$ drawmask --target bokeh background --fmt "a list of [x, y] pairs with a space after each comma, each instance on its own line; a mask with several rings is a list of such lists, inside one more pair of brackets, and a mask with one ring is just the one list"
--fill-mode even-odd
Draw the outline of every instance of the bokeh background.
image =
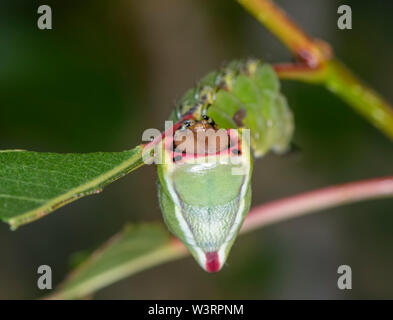
[[[145, 128], [161, 128], [177, 99], [203, 75], [236, 58], [257, 57], [270, 62], [284, 62], [292, 59], [286, 48], [232, 0], [195, 0], [41, 1], [0, 1], [0, 149], [20, 149], [61, 152], [121, 151], [138, 145]], [[393, 298], [393, 199], [387, 199], [349, 205], [279, 223], [240, 237], [235, 244], [226, 267], [217, 274], [206, 274], [190, 257], [145, 271], [102, 290], [94, 296], [99, 299], [312, 299]], [[257, 204], [328, 185], [392, 174], [393, 144], [339, 99], [320, 87], [294, 82], [283, 82], [283, 90], [295, 114], [296, 124], [295, 143], [302, 149], [296, 155], [280, 156], [270, 155], [254, 163], [253, 203]], [[0, 299], [23, 299], [38, 298], [44, 294], [36, 286], [38, 265], [45, 264], [52, 266], [54, 286], [70, 271], [76, 252], [89, 252], [120, 230], [126, 222], [161, 220], [156, 194], [154, 166], [146, 166], [109, 186], [100, 195], [87, 197], [64, 207], [43, 219], [11, 232], [6, 224], [0, 224]], [[389, 1], [282, 0], [277, 2], [303, 27], [312, 35], [329, 41], [340, 58], [369, 84], [393, 103], [393, 72], [392, 55], [393, 3]], [[351, 265], [353, 274], [353, 290], [341, 291], [337, 288], [337, 267], [343, 264]], [[353, 30], [337, 29], [337, 6], [349, 3], [353, 14]], [[53, 30], [39, 30], [37, 9], [40, 4], [50, 4], [53, 12]]]

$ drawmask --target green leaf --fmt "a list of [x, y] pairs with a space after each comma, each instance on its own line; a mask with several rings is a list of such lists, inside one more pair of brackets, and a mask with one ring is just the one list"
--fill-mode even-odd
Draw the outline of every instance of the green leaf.
[[0, 219], [10, 224], [13, 230], [21, 225], [31, 222], [42, 217], [64, 205], [87, 195], [99, 193], [104, 186], [143, 165], [142, 156], [143, 146], [138, 146], [132, 150], [120, 152], [103, 152], [80, 154], [65, 154], [32, 152], [15, 150], [0, 151]]
[[51, 299], [72, 299], [83, 298], [106, 286], [126, 277], [143, 270], [161, 263], [179, 258], [185, 255], [187, 251], [179, 242], [175, 242], [162, 224], [156, 223], [152, 224], [130, 225], [126, 226], [124, 230], [115, 236], [94, 253], [74, 271], [54, 293], [46, 298]]

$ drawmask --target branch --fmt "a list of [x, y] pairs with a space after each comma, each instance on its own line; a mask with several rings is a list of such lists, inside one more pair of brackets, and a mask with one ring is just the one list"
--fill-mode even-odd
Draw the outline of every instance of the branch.
[[307, 64], [303, 63], [282, 63], [273, 65], [273, 67], [280, 79], [289, 80], [298, 80], [306, 82], [315, 83], [322, 83], [326, 76], [325, 73], [327, 68], [310, 68]]
[[327, 43], [311, 38], [298, 26], [279, 8], [271, 0], [237, 0], [243, 7], [249, 11], [252, 15], [269, 29], [282, 42], [289, 48], [300, 61], [300, 63], [275, 65], [275, 69], [279, 77], [283, 79], [287, 79], [298, 80], [323, 85], [329, 90], [340, 97], [350, 105], [353, 109], [364, 117], [393, 141], [393, 109], [382, 97], [364, 84], [353, 74], [339, 62], [333, 58], [332, 50]]
[[326, 46], [322, 45], [322, 42], [314, 40], [303, 31], [278, 7], [268, 0], [237, 0], [244, 7], [258, 20], [264, 25], [286, 45], [296, 56], [298, 58], [305, 62], [310, 68], [315, 68], [323, 64], [329, 51]]
[[297, 195], [260, 205], [251, 209], [243, 225], [241, 232], [247, 232], [269, 224], [321, 210], [334, 207], [345, 204], [362, 201], [366, 200], [393, 196], [393, 176], [379, 178], [333, 186]]

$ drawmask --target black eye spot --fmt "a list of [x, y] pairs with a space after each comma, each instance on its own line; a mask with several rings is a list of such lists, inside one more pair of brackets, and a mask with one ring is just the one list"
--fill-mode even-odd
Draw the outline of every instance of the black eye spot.
[[241, 153], [241, 151], [237, 149], [233, 149], [231, 152], [236, 155], [240, 155]]
[[178, 155], [179, 156], [175, 156], [173, 159], [173, 162], [176, 162], [182, 159], [182, 156]]
[[208, 116], [204, 114], [202, 117], [204, 120], [208, 120], [210, 118]]

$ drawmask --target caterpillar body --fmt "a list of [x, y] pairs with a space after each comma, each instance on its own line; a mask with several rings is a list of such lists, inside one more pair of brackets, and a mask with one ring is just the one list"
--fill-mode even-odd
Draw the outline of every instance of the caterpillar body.
[[[187, 91], [170, 116], [170, 120], [177, 121], [184, 120], [182, 125], [172, 136], [165, 136], [161, 143], [161, 156], [164, 160], [158, 166], [158, 188], [159, 200], [164, 219], [170, 231], [176, 235], [189, 250], [201, 267], [209, 272], [219, 271], [225, 262], [250, 206], [251, 200], [251, 190], [252, 158], [250, 150], [252, 149], [255, 157], [261, 157], [270, 150], [281, 154], [288, 149], [294, 129], [293, 117], [285, 98], [280, 92], [279, 81], [272, 67], [257, 60], [250, 60], [243, 62], [235, 61], [220, 71], [210, 73], [201, 80], [197, 87]], [[212, 146], [207, 141], [209, 137], [209, 132], [217, 143]], [[205, 134], [200, 138], [199, 133]], [[183, 138], [188, 135], [191, 139]]]

